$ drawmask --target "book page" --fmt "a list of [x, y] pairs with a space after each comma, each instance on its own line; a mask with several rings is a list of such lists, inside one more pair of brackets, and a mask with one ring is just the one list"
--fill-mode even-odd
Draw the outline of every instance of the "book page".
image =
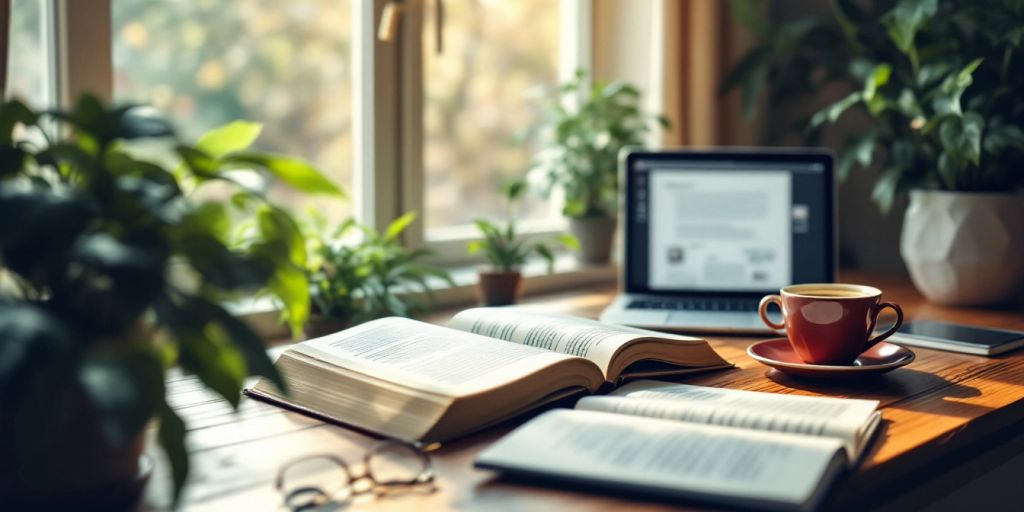
[[694, 495], [718, 495], [751, 500], [801, 504], [811, 497], [841, 451], [840, 443], [834, 439], [796, 436], [787, 434], [726, 429], [655, 419], [579, 410], [556, 410], [541, 415], [482, 452], [477, 461], [479, 466], [549, 475], [558, 475], [589, 481], [628, 484], [641, 488], [686, 491]]
[[372, 321], [350, 329], [293, 346], [290, 350], [355, 371], [408, 386], [453, 396], [472, 393], [507, 384], [567, 358], [563, 355], [523, 345], [503, 343], [490, 338], [404, 318], [391, 317]]
[[858, 439], [877, 410], [878, 401], [789, 395], [677, 384], [646, 380], [627, 384], [607, 396], [583, 398], [577, 405], [578, 409], [593, 410], [662, 418], [689, 422], [817, 436], [834, 437], [842, 440], [851, 459], [857, 459], [860, 444]]
[[586, 358], [596, 363], [606, 374], [612, 358], [619, 348], [633, 340], [644, 337], [695, 343], [705, 343], [697, 338], [661, 333], [621, 326], [611, 325], [588, 319], [559, 315], [553, 315], [510, 308], [474, 308], [460, 312], [448, 323], [451, 328], [564, 354]]

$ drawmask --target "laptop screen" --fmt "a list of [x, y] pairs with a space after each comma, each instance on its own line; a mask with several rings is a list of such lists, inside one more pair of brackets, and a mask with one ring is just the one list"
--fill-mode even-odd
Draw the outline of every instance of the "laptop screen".
[[712, 293], [734, 294], [747, 292], [761, 294], [795, 283], [830, 282], [834, 279], [834, 255], [832, 157], [826, 152], [761, 152], [739, 153], [673, 151], [669, 152], [632, 152], [625, 157], [626, 201], [626, 250], [625, 267], [627, 291], [634, 293]]

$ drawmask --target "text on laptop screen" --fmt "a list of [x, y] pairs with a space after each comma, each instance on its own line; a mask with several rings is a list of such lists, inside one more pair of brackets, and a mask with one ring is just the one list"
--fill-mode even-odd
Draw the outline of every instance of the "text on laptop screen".
[[800, 282], [829, 281], [831, 269], [829, 180], [821, 162], [679, 161], [660, 159], [634, 161], [628, 172], [628, 215], [630, 237], [626, 262], [629, 267], [628, 278], [631, 291], [659, 293], [679, 291], [763, 292]]

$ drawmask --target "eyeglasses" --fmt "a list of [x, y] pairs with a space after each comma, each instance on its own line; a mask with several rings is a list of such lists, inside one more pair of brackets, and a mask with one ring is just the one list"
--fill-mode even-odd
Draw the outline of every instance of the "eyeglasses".
[[436, 489], [432, 464], [425, 448], [420, 445], [398, 440], [385, 440], [374, 445], [364, 454], [362, 473], [354, 473], [348, 464], [341, 458], [326, 454], [303, 457], [289, 462], [281, 467], [275, 483], [276, 489], [284, 495], [284, 505], [297, 512], [318, 507], [332, 501], [345, 502], [356, 496], [371, 493], [381, 496], [407, 491], [432, 492]]

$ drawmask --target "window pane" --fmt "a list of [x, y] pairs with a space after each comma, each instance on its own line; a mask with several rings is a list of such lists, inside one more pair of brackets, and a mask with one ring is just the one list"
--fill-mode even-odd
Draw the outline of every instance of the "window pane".
[[[560, 23], [560, 2], [548, 0], [521, 0], [513, 2], [490, 0], [460, 0], [445, 3], [443, 54], [436, 54], [434, 23], [429, 17], [425, 23], [423, 42], [425, 97], [424, 117], [425, 217], [428, 238], [438, 238], [443, 229], [468, 224], [478, 216], [504, 216], [504, 205], [497, 190], [502, 181], [523, 176], [537, 150], [532, 134], [545, 118], [545, 104], [557, 88], [559, 67]], [[522, 218], [553, 227], [560, 226], [562, 221], [556, 200], [546, 201], [532, 194], [520, 209]]]
[[[264, 123], [263, 132], [255, 145], [261, 149], [301, 156], [317, 165], [335, 182], [352, 195], [352, 102], [351, 13], [349, 0], [195, 0], [181, 1], [113, 0], [113, 59], [115, 76], [114, 93], [117, 100], [147, 103], [166, 113], [190, 141], [208, 130], [234, 120], [243, 119]], [[313, 206], [333, 220], [352, 213], [352, 202], [335, 199], [310, 198], [278, 184], [271, 194], [298, 212]]]
[[11, 3], [11, 30], [8, 55], [8, 77], [7, 92], [9, 97], [18, 97], [35, 108], [46, 108], [51, 106], [52, 84], [49, 68], [50, 60], [48, 49], [48, 35], [46, 27], [46, 15], [45, 0], [19, 0]]

